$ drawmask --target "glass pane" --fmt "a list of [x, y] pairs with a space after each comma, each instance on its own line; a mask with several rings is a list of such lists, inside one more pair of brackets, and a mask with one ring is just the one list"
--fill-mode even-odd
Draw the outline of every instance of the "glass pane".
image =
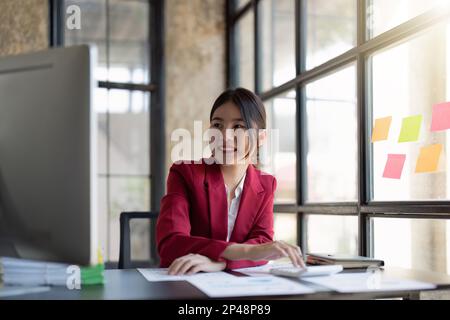
[[254, 11], [249, 11], [236, 23], [236, 33], [235, 33], [237, 49], [237, 82], [239, 86], [246, 88], [252, 91], [254, 91], [254, 53]]
[[297, 214], [293, 213], [274, 213], [274, 240], [281, 240], [287, 242], [291, 244], [297, 245]]
[[147, 1], [133, 1], [109, 0], [110, 44], [110, 51], [109, 80], [115, 82], [122, 82], [145, 83], [149, 82], [149, 34], [148, 30], [149, 24], [149, 5]]
[[372, 220], [373, 224], [374, 258], [383, 259], [387, 266], [392, 266], [439, 272], [442, 273], [450, 273], [450, 221], [442, 220], [423, 219], [385, 218], [376, 218]]
[[65, 41], [65, 45], [67, 46], [83, 44], [91, 44], [97, 46], [98, 54], [98, 59], [97, 70], [95, 71], [96, 79], [104, 81], [107, 80], [107, 70], [106, 41], [107, 29], [106, 0], [65, 0], [65, 7], [67, 8], [72, 5], [75, 5], [79, 7], [81, 11], [81, 29], [68, 29], [66, 24], [64, 33]]
[[295, 0], [265, 0], [259, 2], [259, 11], [261, 19], [262, 45], [262, 83], [263, 91], [268, 90], [275, 86], [278, 86], [296, 77], [295, 52]]
[[307, 249], [306, 253], [339, 254], [343, 254], [358, 255], [358, 220], [357, 216], [345, 216], [319, 215], [313, 214], [315, 215], [305, 215], [306, 223]]
[[98, 179], [98, 210], [97, 214], [98, 220], [98, 231], [99, 245], [103, 255], [104, 260], [107, 261], [109, 260], [108, 243], [108, 212], [107, 195], [108, 179], [104, 177], [100, 176]]
[[97, 117], [97, 145], [98, 173], [103, 174], [107, 174], [107, 149], [108, 131], [107, 120], [108, 98], [108, 93], [107, 89], [101, 88], [96, 88], [94, 92], [94, 107], [96, 111]]
[[120, 227], [120, 213], [126, 211], [149, 211], [150, 203], [149, 179], [143, 178], [110, 178], [110, 204], [109, 227], [109, 261], [118, 261], [119, 253]]
[[354, 64], [344, 69], [311, 83], [306, 86], [306, 154], [306, 166], [307, 170], [306, 183], [306, 202], [322, 202], [355, 201], [357, 197], [357, 116], [356, 91], [356, 68]]
[[[447, 172], [450, 159], [446, 157], [449, 146], [450, 130], [431, 131], [433, 106], [450, 101], [450, 84], [449, 80], [450, 70], [450, 23], [446, 22], [435, 26], [419, 36], [408, 41], [374, 54], [369, 60], [372, 77], [372, 114], [375, 131], [372, 147], [373, 155], [373, 168], [374, 200], [431, 200], [448, 199], [450, 195], [450, 177]], [[383, 126], [384, 119], [391, 121]], [[430, 167], [424, 169], [423, 163]], [[379, 125], [375, 127], [377, 120]]]
[[[149, 82], [149, 34], [148, 30], [149, 24], [149, 6], [146, 1], [96, 0], [65, 0], [65, 7], [76, 5], [81, 9], [81, 29], [72, 29], [65, 28], [65, 45], [88, 44], [95, 44], [98, 49], [98, 66], [96, 72], [96, 78], [103, 81], [145, 83]], [[109, 30], [107, 30], [107, 22], [109, 22]]]
[[132, 219], [130, 222], [130, 243], [131, 257], [132, 261], [150, 261], [150, 220], [144, 219]]
[[296, 95], [294, 90], [265, 102], [267, 117], [268, 138], [264, 148], [261, 150], [262, 170], [274, 175], [277, 180], [277, 188], [275, 198], [275, 203], [296, 203], [296, 127], [295, 123], [296, 109]]
[[110, 173], [115, 174], [141, 174], [145, 175], [149, 174], [149, 117], [148, 108], [149, 94], [138, 91], [116, 90], [110, 90], [110, 113], [109, 117], [110, 133], [110, 143], [109, 147], [110, 157]]
[[357, 0], [302, 0], [305, 14], [306, 28], [306, 69], [309, 70], [347, 51], [356, 45], [357, 33]]
[[371, 38], [391, 29], [406, 21], [415, 17], [441, 4], [448, 2], [447, 0], [430, 0], [426, 1], [422, 0], [368, 0], [367, 16], [368, 18], [367, 24], [369, 37]]

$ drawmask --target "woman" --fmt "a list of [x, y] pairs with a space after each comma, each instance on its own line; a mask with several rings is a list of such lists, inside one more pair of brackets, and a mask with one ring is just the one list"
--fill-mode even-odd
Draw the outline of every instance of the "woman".
[[265, 140], [266, 114], [262, 101], [252, 92], [242, 88], [227, 90], [217, 98], [210, 113], [211, 129], [220, 132], [210, 141], [216, 145], [212, 150], [212, 158], [203, 159], [198, 163], [187, 163], [172, 164], [167, 181], [167, 194], [163, 197], [156, 231], [157, 245], [162, 267], [169, 267], [168, 274], [191, 274], [202, 271], [209, 272], [262, 265], [272, 260], [288, 256], [296, 267], [305, 267], [300, 248], [281, 241], [273, 241], [273, 205], [276, 182], [275, 178], [256, 169], [252, 162], [258, 155], [259, 148]]

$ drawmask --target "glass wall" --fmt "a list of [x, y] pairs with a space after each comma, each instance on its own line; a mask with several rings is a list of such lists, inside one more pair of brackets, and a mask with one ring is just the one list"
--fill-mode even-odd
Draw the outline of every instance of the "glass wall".
[[305, 202], [357, 201], [357, 128], [356, 81], [356, 66], [353, 64], [331, 74], [307, 84], [305, 88], [306, 94], [306, 104], [305, 127], [306, 141], [305, 152], [307, 173], [306, 178]]
[[[450, 1], [432, 1], [344, 0], [328, 1], [316, 0], [284, 1], [260, 0], [238, 10], [231, 22], [236, 41], [244, 37], [257, 42], [252, 62], [246, 61], [246, 68], [235, 62], [243, 58], [231, 52], [231, 81], [244, 71], [253, 70], [253, 81], [259, 74], [257, 93], [263, 98], [268, 114], [268, 129], [278, 129], [277, 147], [267, 153], [266, 171], [276, 176], [279, 183], [274, 206], [276, 224], [275, 237], [280, 239], [296, 237], [296, 242], [307, 252], [371, 255], [385, 260], [387, 265], [450, 273], [450, 248], [448, 232], [450, 181], [447, 143], [450, 127], [450, 66]], [[249, 22], [244, 36], [241, 26], [246, 19], [255, 19], [253, 28]], [[357, 233], [367, 230], [369, 235]], [[439, 209], [438, 216], [434, 212], [435, 207]]]
[[[65, 30], [64, 46], [83, 44], [95, 45], [98, 50], [98, 60], [95, 76], [98, 81], [103, 81], [103, 85], [99, 86], [94, 93], [94, 103], [98, 119], [98, 142], [99, 210], [100, 245], [107, 261], [117, 261], [119, 256], [119, 216], [122, 211], [150, 211], [150, 95], [149, 91], [133, 90], [133, 84], [148, 84], [150, 79], [149, 10], [149, 1], [97, 0], [65, 0], [65, 6], [78, 5], [81, 11], [81, 29]], [[132, 227], [132, 259], [148, 260], [150, 256], [148, 222], [133, 222]], [[126, 84], [122, 89], [107, 89], [107, 84], [112, 83]]]

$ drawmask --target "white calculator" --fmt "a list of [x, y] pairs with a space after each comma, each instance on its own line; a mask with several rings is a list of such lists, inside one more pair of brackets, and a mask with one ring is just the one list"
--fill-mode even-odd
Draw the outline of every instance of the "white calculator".
[[298, 278], [318, 276], [326, 276], [338, 273], [343, 270], [343, 265], [326, 265], [324, 266], [312, 266], [304, 268], [294, 267], [278, 267], [270, 269], [270, 273], [275, 275], [291, 277]]

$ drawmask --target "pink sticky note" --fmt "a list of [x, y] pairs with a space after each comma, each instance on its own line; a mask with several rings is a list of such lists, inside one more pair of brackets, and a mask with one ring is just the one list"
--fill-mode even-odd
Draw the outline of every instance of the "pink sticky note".
[[431, 131], [440, 131], [450, 129], [450, 102], [446, 102], [446, 103], [437, 104], [433, 106], [433, 110], [431, 127]]
[[401, 176], [406, 157], [406, 155], [404, 154], [388, 154], [388, 158], [386, 164], [383, 175], [384, 178], [399, 179], [401, 178]]

